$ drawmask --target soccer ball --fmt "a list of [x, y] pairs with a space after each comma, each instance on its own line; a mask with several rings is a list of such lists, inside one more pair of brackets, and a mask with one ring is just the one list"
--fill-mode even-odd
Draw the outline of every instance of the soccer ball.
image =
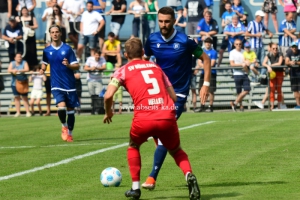
[[116, 168], [112, 167], [107, 167], [109, 168], [104, 169], [101, 174], [100, 176], [100, 180], [104, 187], [117, 187], [121, 184], [122, 178], [121, 172]]

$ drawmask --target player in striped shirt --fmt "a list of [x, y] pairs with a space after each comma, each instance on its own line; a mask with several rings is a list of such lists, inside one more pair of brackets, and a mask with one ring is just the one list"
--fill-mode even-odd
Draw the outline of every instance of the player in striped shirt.
[[284, 34], [279, 36], [279, 42], [280, 50], [283, 54], [284, 58], [286, 54], [286, 52], [289, 48], [292, 42], [297, 40], [297, 36], [295, 35], [296, 29], [296, 24], [293, 19], [294, 16], [292, 12], [289, 12], [285, 13], [285, 18], [280, 25], [279, 32]]

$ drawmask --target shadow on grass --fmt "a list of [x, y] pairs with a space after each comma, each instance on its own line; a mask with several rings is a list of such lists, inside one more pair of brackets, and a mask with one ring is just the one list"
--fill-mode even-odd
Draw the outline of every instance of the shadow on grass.
[[257, 181], [259, 182], [228, 182], [220, 183], [208, 184], [202, 185], [202, 184], [199, 186], [204, 188], [207, 187], [229, 187], [238, 186], [255, 185], [274, 185], [281, 184], [285, 184], [288, 182], [280, 181], [273, 181], [261, 182]]
[[127, 137], [121, 137], [107, 138], [92, 138], [88, 139], [78, 140], [77, 139], [74, 141], [78, 142], [82, 142], [93, 141], [98, 141], [113, 140], [125, 140], [123, 139], [129, 140], [129, 139], [128, 135]]
[[[232, 193], [213, 194], [211, 194], [201, 195], [201, 200], [210, 200], [216, 198], [230, 198], [239, 196], [242, 194], [232, 192]], [[165, 196], [150, 198], [146, 198], [143, 200], [149, 199], [158, 199], [156, 200], [163, 199], [188, 199], [188, 195], [184, 196]], [[144, 199], [140, 199], [142, 200]]]

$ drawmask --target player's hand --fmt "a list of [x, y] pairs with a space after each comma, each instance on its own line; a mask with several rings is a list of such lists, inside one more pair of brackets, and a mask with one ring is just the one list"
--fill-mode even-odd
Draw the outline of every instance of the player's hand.
[[68, 60], [65, 58], [64, 57], [62, 64], [66, 66], [70, 65], [69, 64]]
[[209, 87], [204, 85], [201, 87], [200, 94], [200, 100], [202, 105], [204, 105], [208, 97], [209, 91]]
[[106, 113], [105, 114], [103, 120], [104, 123], [110, 124], [112, 121], [112, 119], [113, 115], [112, 110], [110, 110]]

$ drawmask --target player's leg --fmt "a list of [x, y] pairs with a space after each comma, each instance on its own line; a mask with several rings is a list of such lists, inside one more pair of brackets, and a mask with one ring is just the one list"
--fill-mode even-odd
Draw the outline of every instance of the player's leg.
[[151, 132], [152, 133], [155, 126], [147, 121], [134, 120], [131, 127], [130, 134], [130, 139], [129, 146], [127, 150], [127, 156], [128, 164], [132, 180], [132, 188], [124, 193], [126, 197], [130, 197], [134, 199], [139, 199], [141, 194], [140, 187], [140, 180], [141, 162], [141, 158], [139, 150], [140, 145], [146, 141], [147, 141], [148, 137], [152, 136]]
[[51, 102], [51, 80], [50, 76], [47, 76], [47, 78], [45, 82], [46, 96], [47, 111], [45, 115], [43, 116], [50, 116], [51, 112], [50, 108]]
[[67, 118], [68, 132], [68, 136], [66, 141], [69, 142], [73, 142], [73, 136], [72, 134], [74, 129], [75, 121], [75, 112], [74, 108], [80, 106], [79, 99], [77, 95], [76, 91], [71, 91], [73, 92], [67, 92], [66, 100], [67, 114]]
[[[167, 154], [167, 150], [162, 144], [159, 140], [158, 143], [158, 144], [154, 154], [154, 161], [153, 165], [152, 170], [145, 183], [142, 184], [142, 187], [146, 189], [154, 189], [155, 187], [155, 183], [157, 179], [158, 174], [161, 168]], [[175, 102], [176, 112], [176, 119], [179, 119], [184, 109], [184, 106], [186, 102], [187, 98], [185, 97], [179, 97], [178, 95], [177, 100], [177, 102]]]
[[157, 135], [169, 152], [174, 159], [177, 165], [182, 171], [188, 184], [189, 190], [189, 195], [190, 199], [195, 200], [201, 199], [200, 198], [200, 190], [198, 185], [197, 180], [194, 174], [192, 174], [192, 169], [187, 154], [181, 149], [180, 145], [180, 141], [178, 128], [177, 124], [175, 120], [163, 120], [165, 121], [160, 121], [160, 123], [156, 126], [160, 130], [156, 131]]

